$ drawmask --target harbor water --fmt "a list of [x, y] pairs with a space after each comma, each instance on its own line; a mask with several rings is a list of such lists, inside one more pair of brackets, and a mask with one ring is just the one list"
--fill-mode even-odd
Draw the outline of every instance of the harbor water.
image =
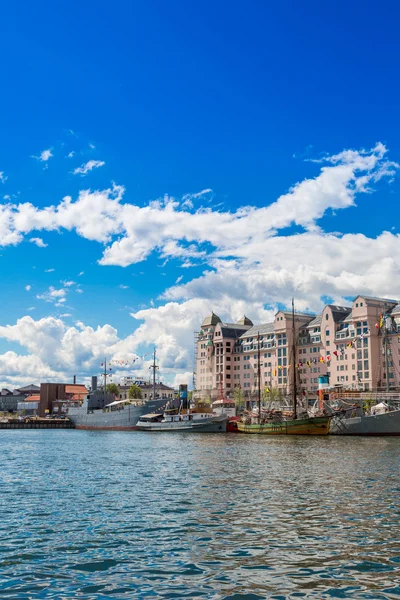
[[400, 598], [400, 438], [281, 437], [203, 434], [199, 435], [60, 430], [17, 430], [1, 432], [0, 511], [0, 596], [9, 599], [41, 599], [178, 598], [243, 599], [342, 598], [385, 599]]

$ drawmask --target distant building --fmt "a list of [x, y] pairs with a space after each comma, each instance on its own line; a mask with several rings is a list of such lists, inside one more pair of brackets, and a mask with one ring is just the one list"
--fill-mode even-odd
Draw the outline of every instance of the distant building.
[[[386, 375], [387, 370], [390, 391], [400, 391], [400, 334], [400, 304], [395, 300], [359, 295], [354, 300], [351, 306], [326, 305], [320, 315], [296, 312], [293, 331], [291, 311], [278, 311], [273, 322], [254, 325], [245, 317], [237, 323], [223, 323], [219, 317], [213, 313], [204, 319], [196, 340], [197, 348], [196, 372], [197, 378], [195, 397], [216, 399], [221, 388], [225, 395], [233, 397], [235, 389], [241, 390], [245, 397], [254, 398], [258, 388], [258, 345], [260, 345], [261, 389], [276, 388], [286, 395], [291, 392], [294, 368], [299, 393], [312, 400], [317, 398], [319, 376], [328, 376], [330, 387], [338, 386], [355, 390], [384, 390], [387, 384]], [[382, 321], [388, 333], [388, 365], [386, 365], [382, 345]], [[295, 336], [296, 354], [293, 358], [293, 332]]]
[[12, 391], [4, 387], [0, 392], [0, 412], [8, 412], [12, 413], [17, 412], [18, 408], [18, 403], [24, 402], [27, 397], [31, 395], [32, 392], [36, 392], [41, 389], [37, 386], [32, 384], [22, 388], [16, 389]]
[[[156, 397], [170, 399], [174, 399], [174, 389], [162, 383], [156, 383]], [[153, 388], [152, 384], [146, 383], [138, 384], [142, 392], [142, 398], [147, 399], [151, 398], [153, 394]], [[122, 385], [118, 385], [119, 391], [119, 397], [122, 401], [129, 398], [129, 389], [132, 384], [124, 386]]]

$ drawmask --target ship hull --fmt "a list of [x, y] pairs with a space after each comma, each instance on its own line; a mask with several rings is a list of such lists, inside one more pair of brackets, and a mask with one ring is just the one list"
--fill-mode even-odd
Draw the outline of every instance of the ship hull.
[[89, 430], [104, 430], [127, 431], [136, 430], [136, 425], [140, 417], [149, 412], [157, 412], [166, 404], [167, 400], [165, 399], [158, 399], [137, 406], [131, 405], [124, 405], [120, 410], [111, 410], [107, 412], [101, 409], [90, 411], [84, 406], [77, 408], [70, 408], [68, 416], [74, 425], [76, 429]]
[[400, 410], [397, 410], [377, 415], [353, 417], [354, 418], [345, 418], [335, 417], [332, 421], [330, 433], [331, 435], [386, 436], [400, 436]]
[[240, 433], [254, 434], [273, 435], [328, 435], [330, 426], [330, 417], [317, 417], [311, 418], [285, 421], [273, 423], [256, 424], [246, 424], [242, 422], [238, 422], [237, 426]]
[[228, 419], [226, 416], [216, 417], [217, 418], [192, 421], [170, 422], [161, 423], [153, 422], [139, 422], [137, 428], [139, 431], [178, 433], [180, 432], [185, 433], [225, 433], [227, 430], [227, 425]]

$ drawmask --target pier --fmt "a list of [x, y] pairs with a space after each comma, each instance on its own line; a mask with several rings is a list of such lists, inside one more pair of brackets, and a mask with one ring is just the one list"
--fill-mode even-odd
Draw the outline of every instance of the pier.
[[74, 429], [74, 424], [70, 421], [66, 419], [35, 419], [20, 421], [17, 419], [11, 419], [7, 421], [0, 422], [0, 429]]

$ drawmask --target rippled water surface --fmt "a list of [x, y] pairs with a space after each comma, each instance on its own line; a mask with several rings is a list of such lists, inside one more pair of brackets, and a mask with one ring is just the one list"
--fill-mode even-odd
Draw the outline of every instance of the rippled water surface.
[[191, 598], [233, 599], [340, 598], [400, 598], [400, 439], [283, 437], [279, 438], [233, 435], [198, 435], [68, 431], [20, 431], [0, 431], [0, 453], [2, 460], [0, 475], [0, 596], [4, 598]]

